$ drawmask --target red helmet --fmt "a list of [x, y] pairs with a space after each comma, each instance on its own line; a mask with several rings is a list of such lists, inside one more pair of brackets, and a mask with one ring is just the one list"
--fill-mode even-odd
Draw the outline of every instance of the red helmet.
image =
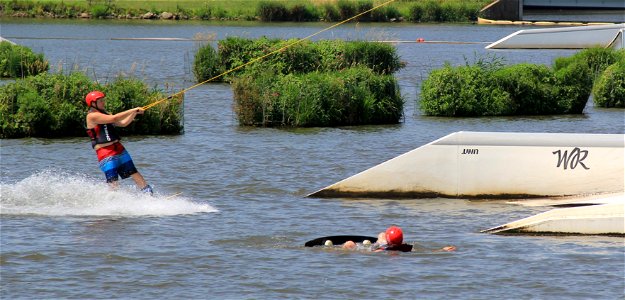
[[396, 226], [391, 226], [386, 230], [385, 234], [386, 240], [388, 245], [401, 245], [403, 242], [403, 234], [402, 229]]
[[85, 99], [87, 106], [92, 107], [92, 104], [96, 101], [100, 99], [105, 97], [105, 94], [99, 91], [92, 91], [86, 95]]

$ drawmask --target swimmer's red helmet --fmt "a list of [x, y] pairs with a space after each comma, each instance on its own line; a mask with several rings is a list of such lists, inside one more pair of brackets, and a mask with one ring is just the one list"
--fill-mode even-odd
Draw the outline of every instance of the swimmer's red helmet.
[[96, 101], [100, 99], [105, 97], [105, 95], [103, 92], [99, 91], [93, 91], [86, 95], [85, 99], [87, 106], [92, 107], [92, 104]]
[[386, 230], [385, 234], [386, 240], [388, 245], [401, 245], [403, 242], [403, 234], [402, 229], [396, 226], [391, 226]]

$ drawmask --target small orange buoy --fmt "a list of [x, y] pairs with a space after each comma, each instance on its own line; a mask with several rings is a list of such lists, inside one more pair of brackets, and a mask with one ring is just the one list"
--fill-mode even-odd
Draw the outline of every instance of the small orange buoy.
[[418, 38], [416, 41], [419, 43], [421, 43], [425, 41], [423, 38]]

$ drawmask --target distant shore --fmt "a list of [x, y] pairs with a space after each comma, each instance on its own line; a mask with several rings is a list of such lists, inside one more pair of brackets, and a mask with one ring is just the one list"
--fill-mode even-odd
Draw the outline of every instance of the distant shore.
[[[124, 0], [112, 1], [103, 1], [65, 0], [61, 2], [45, 0], [0, 0], [0, 17], [31, 18], [99, 19], [138, 19], [161, 20], [200, 20], [286, 22], [333, 22], [346, 19], [371, 9], [385, 2], [381, 0], [253, 0], [210, 1], [202, 0], [170, 1], [149, 0], [137, 1]], [[398, 0], [365, 14], [356, 20], [360, 22], [420, 22], [459, 23], [476, 22], [481, 9], [490, 0], [471, 0], [467, 1], [453, 0], [431, 0], [411, 2]]]

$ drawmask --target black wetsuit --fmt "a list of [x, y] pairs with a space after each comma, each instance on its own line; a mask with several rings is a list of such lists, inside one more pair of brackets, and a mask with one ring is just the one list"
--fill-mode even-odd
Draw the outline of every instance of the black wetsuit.
[[383, 245], [379, 245], [372, 247], [372, 250], [376, 251], [377, 250], [391, 251], [410, 252], [412, 251], [413, 246], [409, 244], [392, 245], [382, 244]]

